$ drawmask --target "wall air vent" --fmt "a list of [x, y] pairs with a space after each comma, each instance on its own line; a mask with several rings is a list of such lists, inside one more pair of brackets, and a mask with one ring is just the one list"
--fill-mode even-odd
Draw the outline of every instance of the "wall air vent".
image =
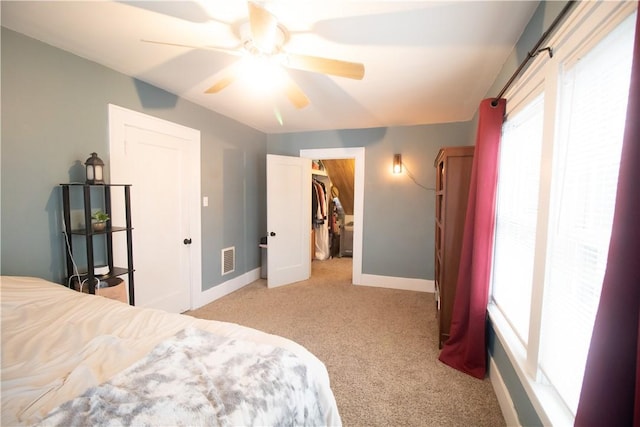
[[235, 247], [230, 247], [228, 248], [222, 249], [222, 256], [221, 260], [222, 264], [222, 276], [235, 271]]

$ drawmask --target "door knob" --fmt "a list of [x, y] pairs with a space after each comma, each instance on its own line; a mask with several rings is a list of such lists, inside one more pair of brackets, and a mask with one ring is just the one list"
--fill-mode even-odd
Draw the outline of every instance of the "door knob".
[[183, 241], [184, 244], [186, 245], [190, 245], [192, 243], [192, 239], [188, 238], [189, 239], [185, 238]]
[[276, 233], [275, 232], [271, 232], [268, 234], [272, 237], [276, 236]]

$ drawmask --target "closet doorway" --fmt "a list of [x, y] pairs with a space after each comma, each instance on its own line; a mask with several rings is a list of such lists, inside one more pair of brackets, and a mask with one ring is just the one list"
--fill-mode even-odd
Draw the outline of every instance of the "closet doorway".
[[363, 214], [364, 186], [364, 171], [365, 147], [355, 147], [353, 148], [335, 148], [313, 149], [300, 150], [300, 157], [308, 158], [314, 160], [350, 159], [354, 159], [354, 182], [353, 205], [353, 232], [352, 255], [352, 284], [361, 284], [362, 270]]

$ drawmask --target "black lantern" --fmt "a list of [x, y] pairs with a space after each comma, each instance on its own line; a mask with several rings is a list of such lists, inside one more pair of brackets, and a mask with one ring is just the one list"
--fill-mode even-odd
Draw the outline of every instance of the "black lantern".
[[103, 172], [104, 162], [97, 156], [96, 152], [91, 153], [91, 157], [87, 159], [85, 163], [86, 169], [86, 183], [90, 185], [98, 185], [105, 184], [103, 176]]

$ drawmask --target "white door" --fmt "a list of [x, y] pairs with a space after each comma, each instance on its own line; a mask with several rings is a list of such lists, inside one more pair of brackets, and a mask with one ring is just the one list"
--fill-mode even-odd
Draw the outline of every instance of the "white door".
[[310, 245], [311, 223], [311, 159], [271, 155], [267, 155], [267, 229], [268, 233], [267, 256], [267, 279], [268, 287], [275, 287], [309, 279], [311, 270], [311, 252]]
[[[119, 131], [123, 146], [112, 145], [111, 178], [113, 183], [121, 182], [131, 184], [131, 209], [132, 213], [135, 298], [136, 306], [150, 307], [177, 313], [183, 312], [191, 308], [192, 281], [196, 275], [192, 261], [195, 250], [200, 258], [200, 244], [194, 245], [200, 238], [199, 224], [194, 226], [192, 219], [194, 209], [199, 212], [199, 194], [194, 206], [190, 190], [194, 180], [193, 167], [193, 141], [185, 137], [181, 129], [162, 128], [152, 121], [145, 123], [125, 123]], [[198, 175], [197, 179], [199, 192], [199, 159], [197, 165]], [[197, 150], [199, 155], [199, 132]]]

